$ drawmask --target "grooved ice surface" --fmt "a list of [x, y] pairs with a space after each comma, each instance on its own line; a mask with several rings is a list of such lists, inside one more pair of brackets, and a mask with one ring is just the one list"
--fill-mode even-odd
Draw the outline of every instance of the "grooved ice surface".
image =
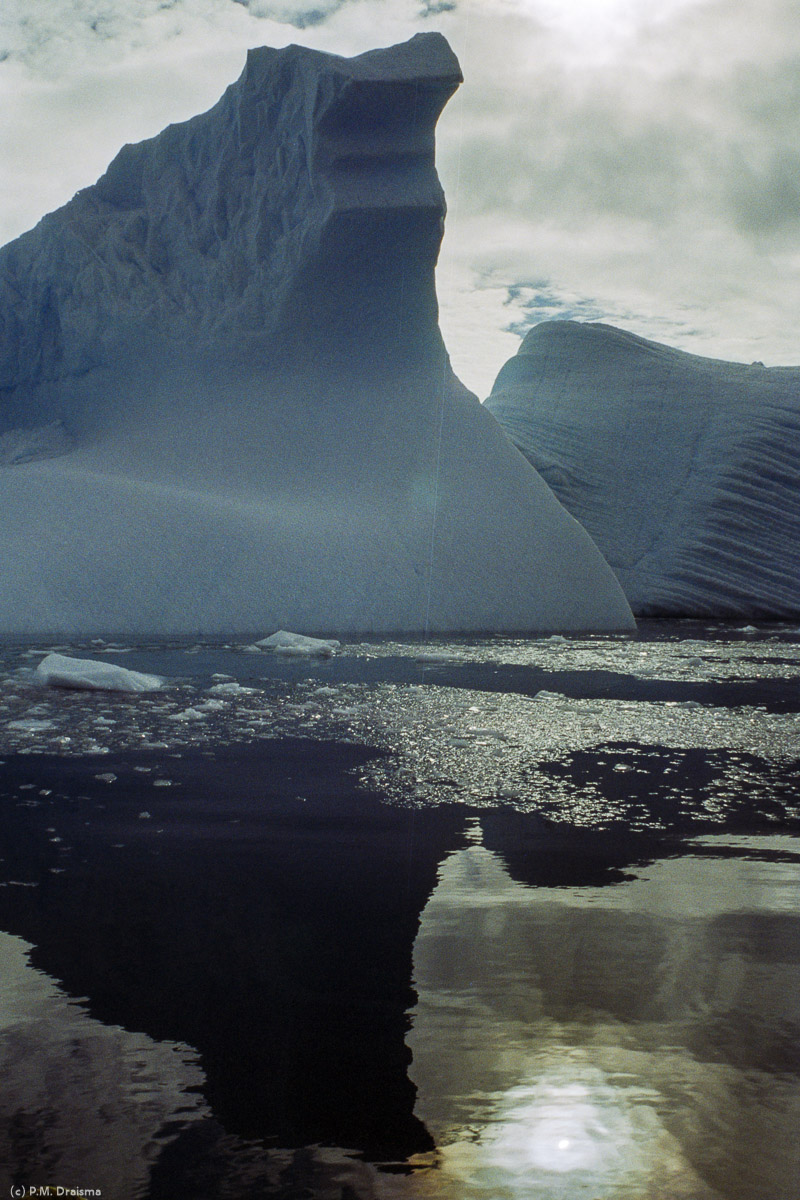
[[636, 614], [781, 618], [800, 613], [800, 368], [770, 368], [717, 361], [678, 351], [605, 325], [555, 321], [542, 323], [528, 333], [517, 355], [505, 364], [486, 403], [514, 443], [550, 485], [565, 507], [584, 525], [614, 569]]
[[38, 446], [37, 430], [63, 427], [68, 453], [0, 468], [0, 633], [253, 632], [284, 627], [298, 632], [627, 628], [632, 618], [616, 580], [591, 541], [451, 371], [438, 327], [434, 274], [446, 207], [434, 164], [434, 127], [440, 111], [461, 80], [458, 63], [441, 35], [429, 34], [349, 60], [299, 47], [252, 50], [242, 76], [210, 111], [120, 152], [102, 178], [0, 253], [0, 430]]

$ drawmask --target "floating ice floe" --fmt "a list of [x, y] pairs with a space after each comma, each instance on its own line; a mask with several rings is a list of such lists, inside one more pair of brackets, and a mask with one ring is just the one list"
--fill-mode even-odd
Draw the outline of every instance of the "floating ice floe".
[[331, 657], [340, 649], [340, 641], [333, 639], [319, 639], [279, 629], [276, 633], [255, 643], [260, 649], [287, 656], [308, 657]]
[[24, 719], [24, 718], [8, 722], [6, 729], [17, 732], [32, 733], [36, 733], [49, 730], [54, 728], [54, 722], [50, 720], [32, 718]]
[[158, 690], [163, 684], [163, 680], [157, 676], [133, 671], [111, 663], [103, 663], [93, 660], [72, 658], [61, 654], [50, 653], [40, 662], [36, 670], [36, 678], [46, 686], [83, 690], [98, 690], [137, 693]]
[[206, 719], [206, 713], [194, 707], [189, 707], [173, 714], [169, 714], [168, 719], [183, 722], [202, 720]]

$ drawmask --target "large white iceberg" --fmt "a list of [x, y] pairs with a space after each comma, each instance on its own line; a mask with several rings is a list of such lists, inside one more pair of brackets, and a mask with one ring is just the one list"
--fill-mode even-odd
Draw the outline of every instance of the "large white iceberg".
[[566, 508], [585, 526], [614, 569], [634, 610], [638, 614], [776, 618], [795, 617], [800, 611], [800, 367], [769, 368], [718, 361], [681, 352], [606, 325], [551, 320], [528, 332], [517, 355], [505, 364], [486, 403], [513, 442], [543, 476]]
[[438, 329], [434, 271], [443, 227], [444, 199], [434, 166], [434, 128], [439, 112], [460, 81], [459, 65], [442, 36], [426, 33], [402, 45], [346, 59], [295, 46], [250, 51], [244, 73], [211, 111], [121, 151], [99, 182], [0, 252], [0, 431], [61, 425], [74, 450], [46, 461], [17, 462], [0, 470], [0, 633], [237, 633], [285, 625], [302, 632], [606, 629], [631, 627], [632, 617], [616, 580], [593, 543], [453, 373]]

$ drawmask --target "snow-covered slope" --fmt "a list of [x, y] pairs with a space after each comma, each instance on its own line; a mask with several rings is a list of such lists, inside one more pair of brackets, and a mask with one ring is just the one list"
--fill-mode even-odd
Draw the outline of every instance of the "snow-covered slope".
[[722, 362], [684, 353], [605, 325], [554, 321], [540, 324], [527, 334], [517, 355], [503, 366], [487, 404], [514, 443], [549, 483], [563, 504], [588, 530], [618, 575], [635, 613], [790, 618], [800, 613], [800, 368], [771, 368]]
[[307, 631], [627, 628], [631, 616], [616, 580], [590, 540], [452, 373], [438, 327], [434, 272], [443, 227], [444, 199], [434, 166], [434, 129], [439, 112], [460, 81], [459, 65], [442, 36], [429, 34], [348, 60], [298, 47], [251, 50], [243, 74], [211, 111], [119, 153], [101, 180], [0, 252], [0, 430], [12, 446], [39, 446], [38, 429], [64, 430], [55, 455], [0, 466], [0, 632], [236, 632], [281, 627]]

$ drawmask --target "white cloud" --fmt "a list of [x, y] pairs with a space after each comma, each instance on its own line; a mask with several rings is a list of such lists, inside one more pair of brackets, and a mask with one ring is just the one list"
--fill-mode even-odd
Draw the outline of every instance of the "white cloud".
[[[800, 361], [793, 316], [800, 298], [797, 251], [800, 213], [800, 12], [779, 0], [695, 0], [682, 4], [639, 4], [640, 22], [626, 24], [623, 55], [620, 27], [602, 48], [581, 45], [581, 29], [547, 28], [556, 0], [519, 0], [512, 15], [511, 0], [462, 7], [453, 40], [466, 74], [461, 116], [445, 111], [440, 135], [442, 176], [452, 203], [447, 248], [461, 263], [461, 312], [473, 286], [498, 297], [503, 286], [508, 303], [494, 306], [497, 325], [519, 329], [548, 315], [603, 319], [699, 353], [783, 363]], [[461, 345], [471, 354], [466, 316], [463, 337], [453, 327], [447, 332], [457, 370]], [[599, 15], [603, 0], [580, 0], [575, 9], [592, 4]], [[442, 307], [452, 315], [459, 306], [449, 299]], [[623, 1], [629, 17], [635, 16], [633, 0]], [[620, 14], [623, 0], [605, 1]], [[519, 20], [523, 2], [531, 19]]]

